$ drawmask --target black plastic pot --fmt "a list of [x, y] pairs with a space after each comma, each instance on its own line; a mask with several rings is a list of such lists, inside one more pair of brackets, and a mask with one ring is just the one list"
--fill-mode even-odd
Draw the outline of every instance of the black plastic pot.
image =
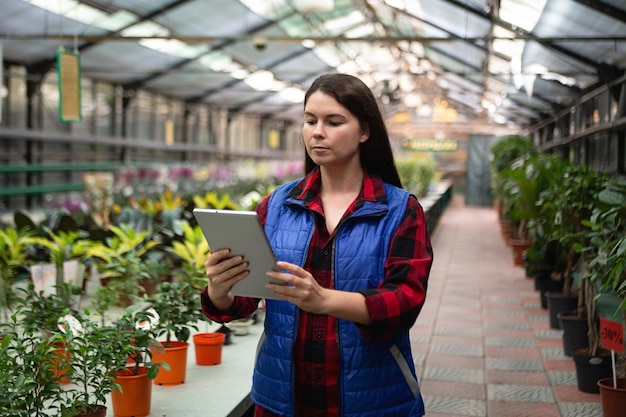
[[568, 294], [564, 294], [561, 292], [547, 292], [546, 294], [549, 316], [550, 327], [553, 329], [561, 329], [557, 314], [569, 312], [576, 309], [578, 304], [578, 299], [577, 295]]
[[575, 349], [582, 349], [588, 347], [588, 332], [589, 328], [586, 315], [585, 317], [578, 317], [575, 310], [565, 313], [559, 313], [558, 316], [560, 327], [563, 331], [562, 337], [563, 343], [563, 351], [566, 356], [572, 356], [572, 351]]
[[612, 376], [612, 369], [610, 352], [604, 349], [599, 350], [595, 356], [591, 355], [588, 349], [574, 349], [572, 352], [572, 357], [575, 362], [578, 389], [583, 392], [592, 393], [599, 393], [598, 381]]
[[563, 280], [554, 280], [549, 277], [541, 276], [535, 276], [535, 289], [540, 293], [540, 298], [541, 308], [546, 309], [548, 308], [547, 304], [546, 293], [549, 292], [558, 292], [562, 290], [563, 286]]

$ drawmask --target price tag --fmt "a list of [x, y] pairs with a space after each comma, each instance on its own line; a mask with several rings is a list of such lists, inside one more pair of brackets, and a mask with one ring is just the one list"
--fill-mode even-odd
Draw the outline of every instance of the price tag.
[[609, 320], [603, 317], [600, 317], [600, 325], [601, 343], [603, 347], [613, 350], [620, 353], [624, 353], [624, 349], [623, 328], [622, 323]]

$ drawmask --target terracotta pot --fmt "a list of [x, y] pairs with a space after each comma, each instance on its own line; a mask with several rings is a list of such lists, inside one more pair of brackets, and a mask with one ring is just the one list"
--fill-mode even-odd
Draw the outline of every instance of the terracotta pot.
[[602, 406], [603, 417], [623, 417], [626, 409], [626, 378], [617, 378], [615, 385], [612, 377], [600, 379], [597, 383], [600, 391], [601, 402]]
[[500, 220], [500, 227], [502, 236], [504, 240], [507, 245], [510, 245], [510, 241], [512, 233], [514, 232], [514, 228], [509, 221], [504, 220]]
[[147, 378], [147, 369], [140, 368], [137, 375], [133, 375], [131, 370], [120, 371], [114, 380], [118, 384], [122, 387], [122, 391], [114, 390], [111, 393], [111, 401], [113, 409], [113, 413], [115, 417], [144, 417], [149, 415], [151, 409], [152, 387], [152, 381]]
[[164, 352], [160, 353], [153, 351], [152, 354], [152, 358], [153, 362], [165, 362], [169, 365], [170, 369], [169, 371], [161, 367], [157, 376], [154, 380], [155, 385], [178, 385], [184, 383], [186, 378], [187, 362], [187, 354], [189, 345], [187, 342], [171, 341], [169, 347], [165, 347], [165, 342], [160, 342], [164, 347]]
[[511, 238], [509, 240], [509, 244], [512, 248], [514, 264], [518, 266], [524, 266], [524, 259], [523, 257], [524, 253], [530, 246], [533, 242], [532, 240], [522, 239], [517, 239]]
[[55, 343], [59, 347], [53, 350], [53, 356], [51, 360], [53, 370], [55, 374], [54, 378], [64, 384], [69, 384], [71, 380], [68, 374], [71, 367], [71, 356], [70, 352], [66, 346], [62, 343]]
[[222, 349], [225, 337], [224, 333], [214, 332], [216, 333], [199, 333], [193, 335], [194, 346], [195, 348], [196, 364], [201, 365], [215, 365], [221, 363]]

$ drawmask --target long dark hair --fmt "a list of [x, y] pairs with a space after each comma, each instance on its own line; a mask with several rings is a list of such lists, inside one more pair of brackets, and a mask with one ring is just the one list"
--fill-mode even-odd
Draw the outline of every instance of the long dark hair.
[[[388, 133], [383, 117], [377, 102], [371, 90], [359, 78], [346, 74], [333, 73], [320, 76], [312, 84], [305, 95], [304, 104], [305, 108], [311, 94], [319, 91], [332, 97], [354, 115], [358, 120], [362, 128], [368, 127], [370, 135], [368, 140], [360, 144], [360, 161], [363, 168], [370, 174], [378, 175], [385, 182], [401, 187], [401, 181], [395, 164]], [[309, 173], [317, 166], [305, 151], [305, 172]]]

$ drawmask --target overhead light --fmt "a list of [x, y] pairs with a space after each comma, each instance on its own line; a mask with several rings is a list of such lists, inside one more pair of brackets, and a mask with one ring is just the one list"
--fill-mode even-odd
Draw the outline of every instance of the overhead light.
[[302, 12], [326, 12], [334, 10], [334, 0], [293, 0], [293, 4], [295, 8]]
[[304, 100], [305, 93], [302, 89], [295, 87], [291, 86], [286, 88], [279, 91], [279, 95], [289, 101], [295, 103], [302, 103]]

